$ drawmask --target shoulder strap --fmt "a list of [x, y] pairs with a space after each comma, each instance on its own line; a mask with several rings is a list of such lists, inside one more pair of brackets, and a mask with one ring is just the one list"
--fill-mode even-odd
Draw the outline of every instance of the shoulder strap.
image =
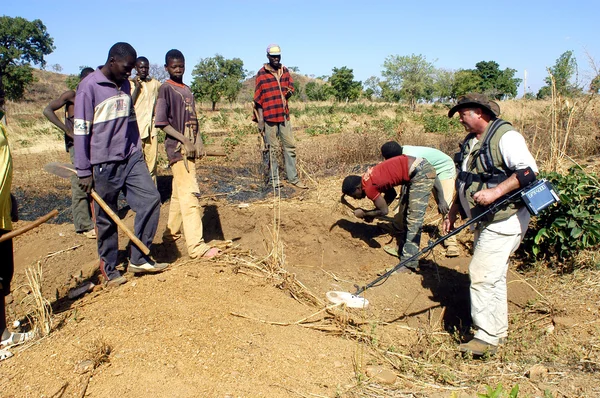
[[492, 156], [490, 147], [490, 143], [493, 137], [502, 125], [511, 125], [510, 123], [504, 120], [500, 119], [495, 119], [492, 123], [481, 145], [479, 153], [480, 158], [485, 171], [489, 173], [496, 174], [500, 173], [505, 175], [504, 171], [495, 167]]

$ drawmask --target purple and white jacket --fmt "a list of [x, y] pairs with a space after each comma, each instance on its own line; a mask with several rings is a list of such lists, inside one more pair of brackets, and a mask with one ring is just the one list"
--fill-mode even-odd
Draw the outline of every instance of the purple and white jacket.
[[76, 95], [75, 104], [74, 126], [75, 142], [75, 165], [78, 177], [86, 177], [92, 175], [92, 166], [97, 164], [127, 160], [135, 151], [139, 151], [141, 147], [140, 137], [130, 93], [130, 82], [126, 79], [119, 88], [114, 82], [107, 79], [99, 68], [79, 84]]

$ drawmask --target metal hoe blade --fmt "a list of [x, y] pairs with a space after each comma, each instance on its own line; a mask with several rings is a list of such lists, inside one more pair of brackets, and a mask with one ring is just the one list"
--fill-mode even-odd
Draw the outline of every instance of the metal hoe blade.
[[76, 171], [73, 165], [64, 163], [56, 162], [52, 162], [44, 165], [44, 170], [50, 173], [58, 176], [62, 178], [70, 178], [74, 175], [76, 175]]

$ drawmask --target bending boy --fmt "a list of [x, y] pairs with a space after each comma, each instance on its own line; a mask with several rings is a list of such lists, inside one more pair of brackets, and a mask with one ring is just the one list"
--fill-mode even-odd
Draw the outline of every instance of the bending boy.
[[[436, 175], [435, 170], [427, 160], [410, 156], [402, 155], [384, 161], [369, 169], [362, 177], [355, 175], [348, 176], [343, 180], [342, 190], [343, 194], [348, 195], [356, 199], [361, 199], [367, 197], [373, 201], [376, 209], [368, 211], [361, 209], [356, 209], [354, 213], [356, 217], [368, 219], [377, 216], [383, 216], [388, 214], [388, 206], [396, 197], [395, 186], [410, 184], [408, 191], [408, 206], [405, 229], [406, 241], [402, 250], [401, 261], [405, 261], [419, 252], [422, 227], [430, 193], [432, 189]], [[407, 269], [418, 270], [418, 258], [404, 265]]]
[[[456, 168], [453, 159], [440, 150], [434, 148], [418, 146], [401, 145], [394, 141], [390, 141], [381, 146], [381, 153], [384, 159], [389, 159], [396, 156], [405, 155], [425, 158], [435, 169], [437, 174], [433, 189], [435, 199], [438, 205], [439, 213], [445, 216], [448, 212], [454, 198], [455, 188]], [[443, 241], [446, 251], [446, 257], [455, 257], [460, 254], [455, 235]], [[406, 204], [402, 197], [400, 200], [400, 209], [397, 215], [400, 219], [399, 225], [404, 224], [404, 219]]]

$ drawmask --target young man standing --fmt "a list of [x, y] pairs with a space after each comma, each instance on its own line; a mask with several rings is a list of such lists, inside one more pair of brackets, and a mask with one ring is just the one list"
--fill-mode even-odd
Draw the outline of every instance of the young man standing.
[[[157, 228], [160, 208], [160, 196], [151, 178], [143, 158], [139, 134], [130, 94], [130, 84], [128, 79], [134, 66], [137, 55], [135, 49], [127, 43], [119, 42], [111, 47], [106, 63], [90, 75], [78, 86], [75, 105], [75, 163], [80, 187], [88, 193], [94, 188], [98, 195], [116, 212], [119, 193], [123, 192], [127, 202], [135, 214], [134, 233], [147, 247], [151, 245]], [[127, 281], [117, 269], [118, 235], [117, 226], [108, 215], [95, 203], [96, 224], [98, 231], [98, 248], [100, 260], [100, 268], [109, 286], [117, 286]], [[135, 273], [157, 272], [163, 270], [168, 265], [155, 263], [141, 252], [135, 245], [131, 245], [131, 251], [128, 271]]]
[[288, 99], [294, 94], [293, 80], [287, 68], [281, 64], [281, 50], [278, 44], [272, 44], [267, 47], [267, 57], [269, 62], [262, 67], [257, 74], [256, 79], [254, 98], [254, 103], [257, 114], [258, 129], [264, 136], [265, 141], [269, 148], [270, 156], [270, 167], [269, 184], [277, 188], [281, 187], [278, 168], [277, 155], [274, 149], [277, 145], [278, 137], [281, 142], [284, 157], [285, 169], [288, 182], [300, 189], [309, 188], [299, 180], [296, 165], [296, 150], [295, 141], [290, 121]]
[[[513, 128], [511, 124], [498, 118], [500, 111], [499, 105], [481, 94], [473, 93], [459, 98], [456, 105], [449, 110], [448, 117], [459, 114], [461, 123], [469, 134], [462, 143], [458, 161], [459, 168], [457, 196], [443, 224], [446, 232], [452, 231], [460, 208], [469, 219], [480, 214], [501, 197], [535, 180], [538, 171], [536, 163], [527, 146], [524, 137]], [[474, 233], [473, 255], [469, 265], [471, 313], [475, 334], [473, 339], [459, 346], [461, 352], [479, 356], [495, 354], [498, 346], [506, 339], [508, 331], [508, 311], [506, 278], [510, 256], [518, 247], [528, 227], [530, 215], [524, 204], [512, 205], [494, 214], [492, 219], [478, 223]]]
[[155, 126], [162, 129], [166, 132], [165, 146], [168, 159], [173, 175], [172, 190], [167, 227], [163, 237], [164, 241], [173, 241], [181, 237], [181, 231], [182, 225], [189, 257], [194, 258], [202, 257], [207, 258], [216, 256], [220, 251], [216, 248], [212, 248], [204, 242], [200, 203], [195, 195], [199, 190], [196, 173], [196, 159], [201, 157], [204, 152], [202, 138], [199, 134], [194, 98], [192, 93], [188, 86], [183, 83], [183, 77], [185, 70], [185, 58], [179, 50], [172, 49], [165, 55], [165, 67], [170, 77], [160, 88], [157, 100]]
[[[47, 119], [59, 128], [64, 132], [65, 147], [70, 156], [71, 162], [74, 163], [74, 134], [73, 130], [74, 108], [76, 93], [74, 90], [68, 90], [47, 105], [43, 112]], [[77, 175], [73, 175], [71, 179], [72, 203], [71, 207], [74, 226], [76, 232], [88, 238], [92, 239], [96, 239], [96, 233], [92, 219], [89, 195], [79, 187]], [[88, 67], [83, 69], [80, 74], [80, 81], [95, 70]], [[64, 123], [56, 116], [55, 112], [64, 107], [65, 113]]]
[[132, 99], [135, 109], [138, 127], [142, 144], [142, 148], [145, 161], [151, 176], [156, 185], [157, 158], [158, 152], [158, 141], [157, 136], [158, 130], [153, 125], [154, 109], [160, 86], [161, 85], [159, 81], [149, 76], [149, 69], [150, 65], [147, 57], [138, 57], [135, 66], [136, 74], [135, 78], [130, 81], [133, 86]]

